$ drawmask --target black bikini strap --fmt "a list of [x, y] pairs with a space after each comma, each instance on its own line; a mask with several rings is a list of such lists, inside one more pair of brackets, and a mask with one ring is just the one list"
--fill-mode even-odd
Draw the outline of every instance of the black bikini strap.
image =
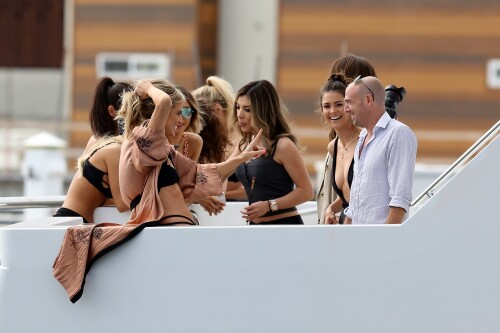
[[[174, 217], [179, 217], [184, 218], [188, 220], [194, 225], [196, 223], [188, 217], [187, 217], [183, 215], [174, 214], [172, 215], [168, 215], [163, 217], [161, 220]], [[184, 222], [183, 220], [182, 222]]]
[[131, 201], [130, 206], [130, 210], [133, 210], [140, 202], [142, 198], [142, 193], [141, 193], [138, 195]]
[[119, 143], [116, 141], [112, 141], [110, 142], [109, 142], [105, 144], [94, 149], [91, 154], [90, 154], [88, 158], [92, 157], [97, 151], [104, 147], [114, 143]]

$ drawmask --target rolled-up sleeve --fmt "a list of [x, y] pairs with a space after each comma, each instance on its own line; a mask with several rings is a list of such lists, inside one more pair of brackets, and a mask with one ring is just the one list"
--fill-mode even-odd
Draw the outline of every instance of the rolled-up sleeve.
[[149, 171], [149, 168], [154, 166], [161, 165], [166, 160], [171, 149], [165, 136], [165, 129], [155, 129], [141, 126], [134, 129], [130, 138], [128, 139], [132, 142], [131, 151], [131, 161], [136, 169], [141, 173]]
[[222, 192], [222, 182], [217, 169], [216, 164], [198, 164], [179, 153], [175, 152], [173, 162], [174, 166], [178, 173], [180, 178], [178, 184], [187, 203], [191, 203], [203, 198], [213, 195], [220, 195]]
[[397, 128], [390, 144], [388, 160], [388, 177], [390, 201], [389, 206], [403, 208], [407, 213], [411, 204], [412, 196], [412, 189], [417, 149], [417, 139], [411, 130], [406, 126], [402, 126]]

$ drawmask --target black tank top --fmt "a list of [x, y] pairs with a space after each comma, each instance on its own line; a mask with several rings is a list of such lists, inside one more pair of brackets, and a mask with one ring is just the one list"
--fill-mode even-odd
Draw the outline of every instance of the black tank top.
[[[244, 187], [250, 204], [254, 202], [271, 200], [281, 197], [293, 191], [294, 187], [294, 182], [285, 169], [284, 166], [275, 161], [273, 158], [277, 141], [271, 146], [271, 154], [260, 157], [247, 163], [243, 163], [236, 168], [235, 173], [238, 178], [242, 183]], [[296, 210], [296, 206], [288, 209], [279, 210], [275, 212], [269, 212], [263, 216], [270, 216]]]
[[[332, 159], [333, 157], [332, 164], [332, 185], [334, 190], [341, 199], [343, 203], [343, 208], [347, 208], [349, 205], [349, 203], [345, 198], [342, 191], [341, 190], [337, 185], [335, 181], [335, 177], [336, 165], [337, 158], [338, 142], [339, 138], [337, 137], [334, 143], [334, 149]], [[354, 159], [352, 159], [348, 172], [348, 176], [347, 179], [349, 187], [350, 189], [352, 184], [353, 179], [354, 165]]]
[[117, 142], [110, 142], [105, 145], [97, 149], [92, 152], [87, 160], [85, 160], [82, 171], [82, 176], [86, 179], [99, 191], [107, 198], [112, 198], [111, 190], [109, 184], [104, 180], [104, 176], [109, 173], [104, 172], [96, 167], [90, 162], [90, 158], [99, 150], [105, 146]]

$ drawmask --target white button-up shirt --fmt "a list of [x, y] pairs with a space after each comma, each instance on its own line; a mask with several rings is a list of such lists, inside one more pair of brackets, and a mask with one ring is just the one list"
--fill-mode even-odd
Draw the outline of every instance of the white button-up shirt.
[[362, 129], [354, 154], [354, 177], [350, 195], [350, 205], [345, 212], [347, 216], [351, 218], [353, 224], [385, 224], [389, 211], [389, 206], [403, 208], [406, 212], [405, 218], [407, 217], [412, 198], [412, 188], [416, 157], [417, 145], [416, 137], [409, 127], [391, 117], [385, 112], [375, 126], [373, 132], [373, 136], [363, 149], [361, 156], [358, 154], [367, 135], [367, 129]]

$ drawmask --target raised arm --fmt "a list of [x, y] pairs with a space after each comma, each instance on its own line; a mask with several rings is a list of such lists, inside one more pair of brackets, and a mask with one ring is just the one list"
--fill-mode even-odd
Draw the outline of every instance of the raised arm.
[[231, 155], [226, 161], [216, 164], [220, 177], [222, 181], [226, 180], [234, 171], [240, 164], [245, 162], [251, 159], [265, 154], [265, 149], [259, 149], [258, 143], [259, 143], [261, 138], [262, 132], [262, 128], [249, 145], [241, 152], [239, 152], [239, 148], [235, 146], [235, 150]]
[[151, 119], [148, 125], [149, 128], [158, 129], [162, 129], [164, 128], [172, 106], [172, 102], [170, 96], [163, 91], [155, 87], [151, 82], [145, 81], [139, 81], [135, 89], [135, 92], [139, 97], [142, 100], [150, 98], [155, 106]]

